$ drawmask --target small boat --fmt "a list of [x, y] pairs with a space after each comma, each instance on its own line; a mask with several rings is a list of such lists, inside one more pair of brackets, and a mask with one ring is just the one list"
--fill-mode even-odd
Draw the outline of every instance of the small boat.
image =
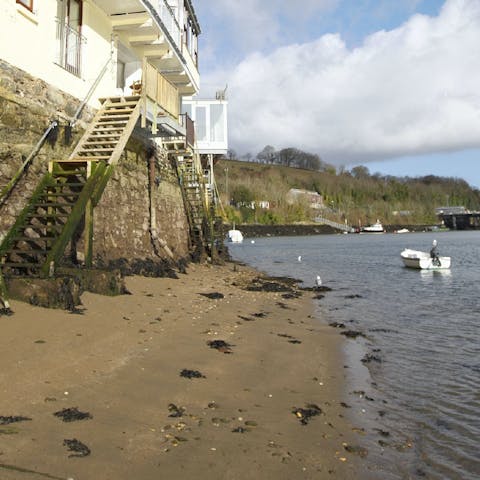
[[400, 234], [407, 233], [411, 232], [406, 228], [402, 228], [402, 229], [397, 230], [395, 233]]
[[228, 231], [227, 237], [227, 241], [233, 243], [242, 243], [243, 241], [243, 235], [240, 230], [234, 229]]
[[379, 220], [377, 218], [377, 221], [373, 224], [362, 228], [361, 233], [384, 233], [385, 231], [383, 226]]
[[437, 261], [431, 257], [429, 252], [426, 252], [409, 249], [404, 249], [401, 253], [401, 257], [405, 266], [407, 267], [419, 269], [426, 270], [449, 269], [451, 265], [451, 257], [438, 257]]

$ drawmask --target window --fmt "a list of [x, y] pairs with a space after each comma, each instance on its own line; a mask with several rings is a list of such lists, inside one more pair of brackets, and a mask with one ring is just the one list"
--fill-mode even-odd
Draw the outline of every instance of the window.
[[28, 9], [28, 10], [33, 11], [33, 0], [16, 0], [16, 3], [22, 5]]
[[58, 58], [58, 63], [64, 68], [75, 75], [80, 76], [82, 59], [81, 54], [81, 47], [85, 40], [81, 34], [82, 20], [82, 0], [57, 0], [57, 20], [58, 24], [57, 31], [58, 49], [59, 47]]

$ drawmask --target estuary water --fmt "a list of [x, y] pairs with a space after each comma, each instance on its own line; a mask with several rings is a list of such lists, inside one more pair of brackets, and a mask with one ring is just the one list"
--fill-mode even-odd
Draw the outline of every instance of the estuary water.
[[[305, 286], [313, 286], [316, 275], [320, 275], [324, 285], [333, 289], [317, 302], [318, 320], [337, 324], [340, 331], [354, 330], [362, 332], [363, 336], [346, 340], [344, 372], [347, 378], [346, 402], [351, 408], [347, 413], [365, 427], [363, 440], [370, 444], [368, 461], [378, 464], [387, 479], [413, 479], [418, 478], [464, 480], [480, 479], [480, 232], [410, 233], [406, 234], [324, 235], [305, 237], [286, 237], [246, 239], [243, 244], [229, 246], [233, 259], [247, 263], [271, 275], [295, 277], [303, 281]], [[421, 271], [404, 268], [399, 253], [405, 248], [428, 251], [434, 239], [438, 240], [439, 254], [452, 257], [452, 268], [447, 271]]]

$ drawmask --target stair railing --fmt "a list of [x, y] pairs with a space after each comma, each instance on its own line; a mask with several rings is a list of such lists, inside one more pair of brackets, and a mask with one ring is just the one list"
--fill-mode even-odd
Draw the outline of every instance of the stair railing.
[[[29, 165], [37, 155], [44, 144], [51, 131], [55, 129], [58, 125], [57, 121], [53, 120], [43, 134], [28, 157], [23, 162], [13, 177], [0, 192], [0, 206], [2, 206], [8, 198], [20, 179], [25, 173]], [[84, 99], [78, 108], [69, 124], [71, 128], [76, 124], [85, 106], [91, 97], [96, 88], [106, 72], [110, 63], [112, 63], [113, 55], [111, 54], [98, 76], [96, 78], [86, 95]]]

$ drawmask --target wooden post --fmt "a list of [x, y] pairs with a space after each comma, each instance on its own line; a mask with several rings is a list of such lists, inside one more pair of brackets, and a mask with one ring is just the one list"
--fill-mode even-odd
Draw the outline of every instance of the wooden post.
[[4, 308], [9, 311], [10, 307], [8, 300], [7, 290], [6, 285], [0, 269], [0, 303], [3, 303]]
[[[91, 197], [87, 202], [85, 209], [85, 219], [84, 242], [84, 250], [85, 266], [89, 268], [92, 266], [93, 252], [93, 202]], [[88, 181], [92, 173], [92, 163], [90, 160], [87, 164], [87, 168], [86, 177]]]
[[141, 121], [141, 128], [146, 128], [147, 122], [147, 93], [146, 95], [147, 89], [147, 76], [148, 78], [147, 69], [147, 58], [143, 56], [142, 76], [142, 80], [141, 99], [140, 101], [143, 106]]

